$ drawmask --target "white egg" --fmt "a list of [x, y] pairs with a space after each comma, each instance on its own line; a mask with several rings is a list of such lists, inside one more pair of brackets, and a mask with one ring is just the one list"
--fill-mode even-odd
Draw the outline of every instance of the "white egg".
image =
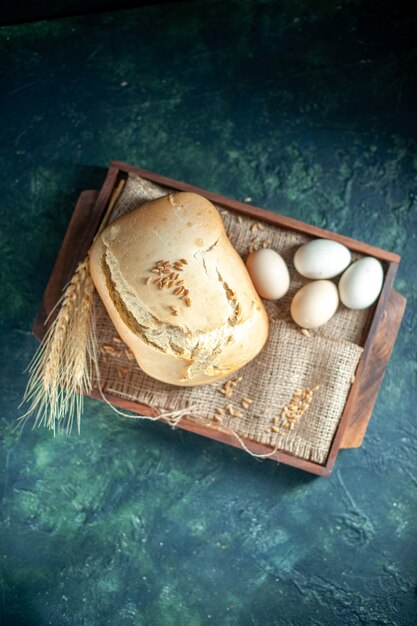
[[351, 309], [364, 309], [370, 306], [377, 300], [382, 288], [384, 278], [384, 274], [382, 265], [375, 257], [365, 257], [352, 264], [343, 274], [339, 282], [339, 292], [342, 303], [347, 307]]
[[291, 304], [291, 315], [295, 323], [301, 327], [307, 329], [314, 329], [326, 323], [335, 313], [338, 307], [339, 300], [337, 287], [333, 282], [326, 280], [319, 280], [307, 284], [303, 287], [295, 294]]
[[297, 271], [303, 276], [313, 279], [328, 279], [336, 276], [345, 270], [351, 262], [351, 253], [347, 247], [335, 241], [324, 239], [315, 239], [306, 244], [302, 245], [296, 252], [294, 259], [294, 265]]
[[247, 259], [246, 264], [248, 271], [257, 292], [261, 297], [270, 300], [275, 300], [283, 297], [288, 290], [290, 283], [290, 275], [286, 263], [278, 253], [271, 249], [262, 249], [250, 254]]

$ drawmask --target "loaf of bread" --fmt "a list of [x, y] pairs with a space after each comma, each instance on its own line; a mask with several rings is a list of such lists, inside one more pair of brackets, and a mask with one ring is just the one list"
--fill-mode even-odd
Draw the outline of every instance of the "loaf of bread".
[[96, 240], [91, 251], [90, 269], [95, 286], [119, 335], [130, 348], [143, 371], [153, 378], [175, 385], [190, 386], [212, 382], [232, 374], [256, 356], [265, 344], [268, 331], [268, 318], [262, 303], [255, 290], [244, 263], [229, 241], [218, 211], [207, 199], [194, 193], [176, 192], [144, 204], [107, 226]]

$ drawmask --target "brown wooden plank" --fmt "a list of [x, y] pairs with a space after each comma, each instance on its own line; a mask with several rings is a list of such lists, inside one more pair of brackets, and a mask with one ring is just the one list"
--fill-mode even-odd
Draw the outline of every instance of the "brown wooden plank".
[[386, 367], [394, 347], [406, 305], [406, 299], [393, 288], [390, 292], [387, 304], [379, 321], [375, 337], [371, 345], [358, 385], [358, 389], [354, 401], [350, 407], [348, 423], [340, 442], [340, 448], [355, 448], [361, 446], [371, 416], [384, 375]]
[[61, 296], [63, 289], [72, 276], [80, 260], [84, 258], [89, 248], [96, 229], [97, 216], [95, 206], [99, 194], [96, 190], [83, 191], [78, 199], [55, 263], [44, 293], [41, 304], [32, 327], [33, 334], [41, 341], [47, 329], [45, 322], [49, 314]]
[[339, 242], [360, 253], [373, 256], [386, 261], [400, 263], [400, 255], [334, 232], [311, 225], [298, 220], [251, 205], [202, 189], [196, 186], [173, 179], [118, 161], [113, 161], [112, 165], [127, 173], [131, 172], [158, 184], [184, 191], [188, 191], [200, 194], [215, 203], [251, 217], [304, 233], [310, 236], [331, 239]]

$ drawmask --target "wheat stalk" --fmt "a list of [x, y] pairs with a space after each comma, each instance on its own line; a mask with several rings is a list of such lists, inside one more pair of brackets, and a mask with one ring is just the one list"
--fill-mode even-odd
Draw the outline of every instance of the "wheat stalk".
[[[98, 362], [98, 349], [96, 335], [94, 307], [94, 286], [89, 269], [89, 251], [86, 258], [79, 263], [63, 294], [46, 321], [46, 324], [54, 310], [58, 308], [58, 312], [29, 366], [29, 378], [22, 402], [30, 405], [25, 414], [19, 418], [19, 423], [24, 424], [30, 416], [34, 415], [34, 427], [43, 425], [55, 432], [62, 429], [70, 434], [75, 419], [79, 433], [84, 395], [91, 391], [93, 372], [99, 377]], [[107, 222], [124, 186], [124, 181], [120, 181], [112, 196], [95, 238], [99, 235]]]
[[94, 317], [92, 307], [94, 286], [88, 269], [88, 256], [78, 266], [61, 299], [58, 314], [48, 330], [41, 345], [35, 355], [29, 369], [30, 374], [23, 401], [29, 403], [29, 410], [19, 419], [24, 422], [31, 414], [35, 416], [35, 426], [44, 425], [55, 431], [60, 424], [65, 422], [67, 431], [71, 430], [74, 418], [77, 418], [78, 430], [83, 406], [83, 394], [90, 389], [91, 372], [95, 354], [94, 343]]

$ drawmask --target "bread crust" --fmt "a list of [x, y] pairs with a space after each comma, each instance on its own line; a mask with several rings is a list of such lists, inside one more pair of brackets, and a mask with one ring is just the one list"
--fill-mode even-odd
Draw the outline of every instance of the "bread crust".
[[[218, 211], [208, 200], [194, 193], [177, 192], [146, 203], [120, 218], [104, 229], [95, 242], [90, 253], [90, 269], [95, 286], [112, 321], [121, 338], [131, 349], [140, 367], [150, 376], [166, 383], [183, 386], [200, 385], [224, 378], [238, 370], [257, 355], [265, 343], [268, 332], [268, 318], [262, 303], [254, 288], [244, 263], [229, 241]], [[160, 275], [152, 270], [160, 260], [171, 263], [170, 273]], [[184, 282], [178, 286], [188, 289], [188, 303], [184, 294], [175, 294], [180, 280]], [[158, 283], [162, 278], [167, 278], [162, 289]]]

